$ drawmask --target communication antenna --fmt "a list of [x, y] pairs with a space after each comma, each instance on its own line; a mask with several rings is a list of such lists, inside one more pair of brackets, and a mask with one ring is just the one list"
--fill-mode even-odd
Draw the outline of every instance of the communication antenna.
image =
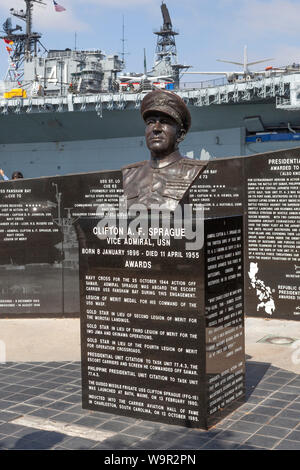
[[146, 54], [146, 50], [144, 47], [144, 75], [147, 75], [147, 69]]
[[125, 28], [124, 15], [122, 15], [122, 36], [121, 40], [122, 44], [122, 52], [120, 53], [122, 58], [122, 65], [124, 69], [125, 67], [125, 55], [129, 55], [129, 53], [127, 52], [125, 52], [125, 41], [127, 41], [127, 39], [125, 37]]
[[26, 36], [24, 40], [24, 50], [25, 58], [30, 58], [32, 50], [32, 45], [34, 45], [34, 53], [36, 56], [36, 48], [37, 38], [35, 33], [32, 33], [32, 14], [33, 4], [46, 5], [42, 0], [24, 0], [26, 6], [26, 10], [20, 9], [22, 10], [16, 10], [13, 8], [10, 9], [10, 13], [14, 16], [24, 21], [26, 25]]

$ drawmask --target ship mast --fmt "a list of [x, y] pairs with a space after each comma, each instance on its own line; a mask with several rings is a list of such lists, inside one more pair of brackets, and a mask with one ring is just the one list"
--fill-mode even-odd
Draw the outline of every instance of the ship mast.
[[23, 72], [22, 68], [24, 60], [29, 60], [37, 55], [37, 45], [40, 41], [41, 35], [38, 33], [32, 31], [32, 13], [34, 4], [47, 5], [41, 0], [24, 0], [26, 7], [25, 12], [23, 9], [19, 10], [12, 8], [10, 10], [11, 15], [24, 21], [26, 26], [26, 30], [25, 33], [20, 33], [16, 34], [15, 31], [22, 31], [22, 27], [18, 25], [13, 29], [11, 21], [9, 17], [3, 25], [4, 36], [0, 36], [0, 38], [5, 40], [6, 43], [10, 43], [12, 44], [10, 56], [10, 64], [5, 79], [11, 79], [16, 80], [17, 76], [19, 81], [23, 77]]
[[171, 19], [166, 4], [162, 2], [161, 6], [161, 10], [163, 19], [163, 25], [160, 30], [155, 32], [157, 36], [157, 41], [156, 52], [157, 60], [162, 61], [171, 61], [172, 57], [177, 63], [177, 54], [175, 38], [179, 33], [173, 30]]
[[176, 44], [175, 38], [179, 33], [173, 28], [169, 12], [166, 4], [162, 0], [161, 8], [163, 24], [159, 31], [153, 33], [157, 35], [156, 56], [154, 70], [159, 73], [167, 74], [171, 72], [174, 79], [175, 86], [179, 87], [180, 70], [188, 69], [189, 66], [178, 64]]

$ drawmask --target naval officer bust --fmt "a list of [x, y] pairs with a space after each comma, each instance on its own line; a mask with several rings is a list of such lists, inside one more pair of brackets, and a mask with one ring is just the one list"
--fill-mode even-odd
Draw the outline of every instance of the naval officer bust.
[[154, 90], [145, 96], [141, 105], [141, 113], [146, 125], [145, 135], [147, 147], [150, 151], [150, 160], [128, 165], [122, 168], [124, 194], [127, 198], [128, 207], [135, 203], [144, 204], [148, 209], [154, 203], [174, 211], [179, 202], [182, 202], [189, 188], [195, 179], [205, 168], [205, 163], [181, 156], [178, 148], [180, 143], [185, 137], [191, 125], [191, 118], [188, 108], [182, 99], [172, 91]]

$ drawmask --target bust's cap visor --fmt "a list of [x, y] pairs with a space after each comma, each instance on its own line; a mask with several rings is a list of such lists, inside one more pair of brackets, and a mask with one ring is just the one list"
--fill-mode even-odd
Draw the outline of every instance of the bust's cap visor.
[[144, 120], [154, 112], [161, 112], [171, 117], [182, 127], [183, 127], [187, 133], [191, 125], [191, 116], [189, 111], [185, 103], [178, 95], [173, 92], [160, 90], [154, 90], [146, 95], [143, 100], [141, 104], [141, 114]]

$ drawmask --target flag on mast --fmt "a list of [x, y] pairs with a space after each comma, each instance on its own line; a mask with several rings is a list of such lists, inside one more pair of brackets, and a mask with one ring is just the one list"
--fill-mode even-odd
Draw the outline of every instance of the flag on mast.
[[56, 13], [57, 12], [62, 12], [67, 10], [62, 6], [58, 4], [55, 0], [53, 0], [54, 5]]

